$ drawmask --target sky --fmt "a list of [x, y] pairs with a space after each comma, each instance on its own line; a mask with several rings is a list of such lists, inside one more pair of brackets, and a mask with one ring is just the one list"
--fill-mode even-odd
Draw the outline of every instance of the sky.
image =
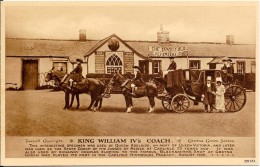
[[218, 42], [225, 43], [226, 35], [230, 34], [234, 35], [235, 43], [252, 44], [256, 44], [256, 7], [248, 5], [226, 4], [221, 3], [213, 5], [208, 3], [201, 4], [199, 5], [195, 3], [191, 4], [173, 3], [169, 2], [165, 3], [128, 3], [114, 4], [107, 2], [100, 2], [94, 5], [91, 2], [82, 4], [77, 3], [61, 5], [61, 3], [51, 4], [32, 5], [28, 4], [6, 6], [5, 11], [5, 28], [7, 38], [27, 38], [60, 39], [78, 39], [80, 29], [85, 29], [86, 33], [87, 39], [91, 39], [100, 40], [114, 33], [124, 40], [144, 40], [153, 41], [157, 40], [157, 33], [160, 29], [160, 25], [163, 24], [164, 30], [170, 32], [170, 41], [195, 42]]

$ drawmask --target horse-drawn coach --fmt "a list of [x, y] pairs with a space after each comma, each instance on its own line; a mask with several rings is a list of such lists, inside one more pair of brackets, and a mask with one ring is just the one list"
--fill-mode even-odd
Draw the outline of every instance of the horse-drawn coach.
[[156, 97], [161, 100], [163, 108], [169, 111], [174, 111], [178, 113], [182, 113], [188, 110], [190, 106], [190, 101], [193, 101], [195, 105], [203, 101], [203, 90], [206, 83], [206, 79], [208, 76], [213, 79], [211, 80], [212, 84], [216, 84], [216, 78], [221, 77], [223, 81], [223, 85], [225, 86], [225, 92], [224, 96], [225, 102], [225, 110], [231, 112], [235, 112], [241, 110], [244, 106], [246, 102], [246, 92], [244, 88], [238, 85], [234, 85], [233, 83], [227, 83], [225, 79], [226, 75], [222, 70], [209, 70], [187, 69], [181, 69], [173, 71], [169, 71], [167, 75], [163, 78], [159, 77], [155, 79], [159, 85], [164, 86], [166, 92]]

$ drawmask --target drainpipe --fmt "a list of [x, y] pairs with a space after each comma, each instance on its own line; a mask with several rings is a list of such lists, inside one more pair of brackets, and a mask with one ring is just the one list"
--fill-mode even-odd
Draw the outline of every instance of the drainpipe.
[[89, 56], [87, 56], [87, 75], [89, 71], [89, 66], [88, 62]]

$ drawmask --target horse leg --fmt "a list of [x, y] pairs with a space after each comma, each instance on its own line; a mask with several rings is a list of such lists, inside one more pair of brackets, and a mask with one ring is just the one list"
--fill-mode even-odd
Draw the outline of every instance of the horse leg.
[[129, 96], [125, 96], [126, 104], [126, 108], [127, 108], [126, 112], [129, 113], [130, 113], [132, 108], [131, 104], [130, 100], [131, 102], [131, 97]]
[[131, 109], [133, 106], [133, 101], [131, 96], [129, 97], [130, 101], [129, 99], [130, 105]]
[[69, 108], [71, 108], [73, 104], [75, 95], [76, 94], [72, 93], [71, 104], [70, 102]]
[[68, 109], [69, 105], [69, 92], [65, 91], [65, 105], [63, 109]]
[[102, 98], [99, 94], [99, 97], [97, 99], [98, 104], [98, 108], [96, 109], [100, 110], [102, 106], [103, 96]]
[[150, 113], [154, 111], [155, 101], [153, 96], [150, 96], [148, 97], [150, 105], [148, 112]]
[[94, 102], [93, 94], [91, 94], [91, 102], [88, 108], [86, 109], [91, 110], [92, 106]]
[[76, 94], [77, 105], [76, 109], [78, 109], [80, 105], [79, 94]]
[[95, 98], [95, 100], [93, 101], [95, 101], [94, 105], [93, 112], [96, 112], [98, 108], [97, 105], [98, 107], [98, 102], [99, 102], [97, 98]]
[[98, 110], [100, 110], [102, 106], [103, 98], [101, 96], [101, 99], [99, 101], [99, 105]]

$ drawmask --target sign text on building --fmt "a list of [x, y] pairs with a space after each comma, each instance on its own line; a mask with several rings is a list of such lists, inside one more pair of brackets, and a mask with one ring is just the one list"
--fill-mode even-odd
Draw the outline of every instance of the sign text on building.
[[183, 56], [187, 56], [188, 52], [187, 46], [173, 47], [163, 47], [153, 46], [149, 46], [149, 53], [150, 51], [149, 56], [152, 57], [170, 57]]

